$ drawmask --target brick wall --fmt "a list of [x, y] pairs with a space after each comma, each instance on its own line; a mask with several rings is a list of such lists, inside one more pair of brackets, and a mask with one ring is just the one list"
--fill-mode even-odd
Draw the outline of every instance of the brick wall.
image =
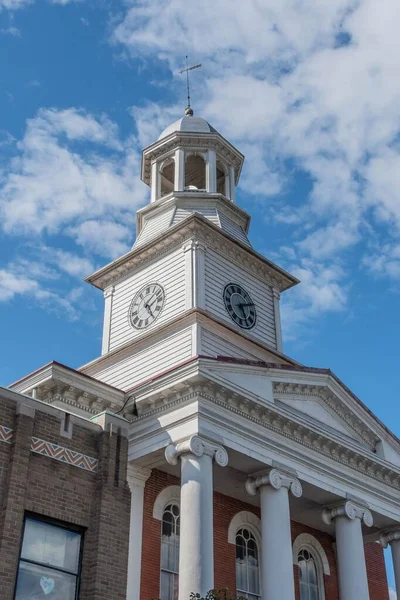
[[[178, 479], [155, 469], [145, 486], [143, 532], [142, 575], [141, 580], [141, 600], [153, 600], [159, 597], [161, 527], [161, 523], [152, 517], [154, 502], [160, 492], [166, 487], [180, 484]], [[236, 588], [235, 561], [235, 545], [228, 543], [228, 527], [233, 517], [240, 511], [249, 511], [260, 517], [259, 508], [218, 493], [214, 493], [214, 545], [215, 585], [217, 589], [227, 587], [234, 592]], [[388, 594], [386, 574], [382, 548], [377, 544], [373, 543], [365, 545], [365, 550], [370, 592], [370, 600], [388, 600]], [[324, 575], [325, 594], [326, 600], [339, 600], [337, 573], [334, 549], [332, 536], [323, 533], [292, 521], [292, 541], [301, 533], [309, 533], [318, 539], [325, 551], [328, 559], [330, 570], [330, 576]], [[296, 589], [296, 597], [299, 598], [298, 579], [298, 567], [294, 565], [294, 570]]]
[[[14, 429], [11, 445], [0, 441], [0, 600], [13, 600], [24, 516], [27, 511], [82, 528], [84, 535], [80, 600], [126, 600], [126, 586], [129, 533], [130, 493], [126, 483], [127, 439], [115, 433], [111, 435], [98, 426], [86, 427], [79, 425], [80, 419], [74, 419], [71, 439], [60, 435], [61, 420], [57, 415], [23, 406], [0, 398], [0, 424]], [[93, 472], [31, 452], [31, 436], [56, 444], [99, 460], [97, 470]]]

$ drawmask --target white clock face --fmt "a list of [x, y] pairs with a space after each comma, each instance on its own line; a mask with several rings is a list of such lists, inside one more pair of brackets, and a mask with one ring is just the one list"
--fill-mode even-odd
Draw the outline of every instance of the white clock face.
[[242, 328], [246, 329], [250, 329], [254, 327], [256, 323], [256, 309], [254, 303], [246, 290], [239, 284], [231, 283], [225, 286], [223, 296], [226, 309], [229, 315], [234, 322]]
[[165, 300], [165, 293], [163, 287], [157, 283], [149, 283], [137, 292], [132, 301], [129, 310], [129, 321], [132, 327], [136, 329], [144, 329], [154, 322], [158, 317], [162, 311]]

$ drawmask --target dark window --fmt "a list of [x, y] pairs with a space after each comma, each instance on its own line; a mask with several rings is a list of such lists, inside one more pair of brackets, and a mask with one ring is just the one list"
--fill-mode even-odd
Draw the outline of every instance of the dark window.
[[193, 154], [186, 157], [185, 170], [185, 190], [194, 191], [201, 190], [205, 190], [206, 186], [206, 167], [204, 159], [199, 155]]
[[249, 600], [259, 600], [260, 596], [259, 556], [257, 543], [255, 537], [249, 530], [244, 528], [238, 531], [236, 537], [236, 578], [237, 592], [238, 596], [243, 597]]
[[43, 521], [28, 516], [25, 521], [15, 596], [15, 600], [77, 600], [78, 594], [81, 556], [82, 534], [66, 527]]
[[179, 506], [172, 504], [166, 507], [163, 514], [162, 525], [161, 560], [161, 600], [177, 600], [178, 596], [179, 566], [180, 521], [180, 515]]
[[298, 565], [300, 570], [299, 575], [300, 597], [301, 600], [319, 600], [320, 596], [316, 564], [314, 558], [308, 550], [302, 549], [298, 556]]

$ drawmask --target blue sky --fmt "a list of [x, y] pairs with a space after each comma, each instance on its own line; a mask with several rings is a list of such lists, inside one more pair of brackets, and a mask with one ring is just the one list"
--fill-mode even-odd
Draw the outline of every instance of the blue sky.
[[305, 0], [247, 0], [205, 0], [201, 3], [181, 0], [80, 0], [0, 0], [0, 304], [2, 331], [0, 382], [5, 385], [53, 359], [77, 368], [100, 353], [102, 314], [102, 294], [81, 280], [87, 274], [129, 249], [135, 237], [135, 211], [148, 201], [148, 189], [139, 180], [140, 150], [156, 138], [164, 126], [182, 114], [185, 104], [184, 80], [177, 73], [187, 53], [193, 63], [202, 62], [203, 68], [193, 74], [192, 106], [247, 156], [237, 202], [254, 216], [250, 236], [255, 248], [298, 276], [303, 283], [283, 296], [283, 323], [286, 353], [305, 364], [330, 368], [399, 436], [400, 426], [397, 377], [400, 331], [400, 72], [399, 3], [394, 0], [331, 0], [328, 4]]

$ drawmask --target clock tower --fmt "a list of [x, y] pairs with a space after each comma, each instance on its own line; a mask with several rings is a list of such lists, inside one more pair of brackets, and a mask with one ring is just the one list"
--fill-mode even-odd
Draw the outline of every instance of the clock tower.
[[124, 390], [130, 389], [140, 382], [187, 360], [199, 356], [225, 357], [255, 361], [291, 363], [283, 354], [279, 305], [280, 293], [296, 284], [295, 278], [256, 252], [247, 237], [251, 217], [234, 202], [244, 156], [205, 120], [194, 115], [189, 107], [183, 117], [165, 129], [156, 142], [143, 150], [141, 178], [150, 188], [150, 203], [137, 213], [137, 237], [131, 251], [88, 277], [87, 281], [104, 291], [105, 302], [102, 356], [81, 368], [83, 372]]

